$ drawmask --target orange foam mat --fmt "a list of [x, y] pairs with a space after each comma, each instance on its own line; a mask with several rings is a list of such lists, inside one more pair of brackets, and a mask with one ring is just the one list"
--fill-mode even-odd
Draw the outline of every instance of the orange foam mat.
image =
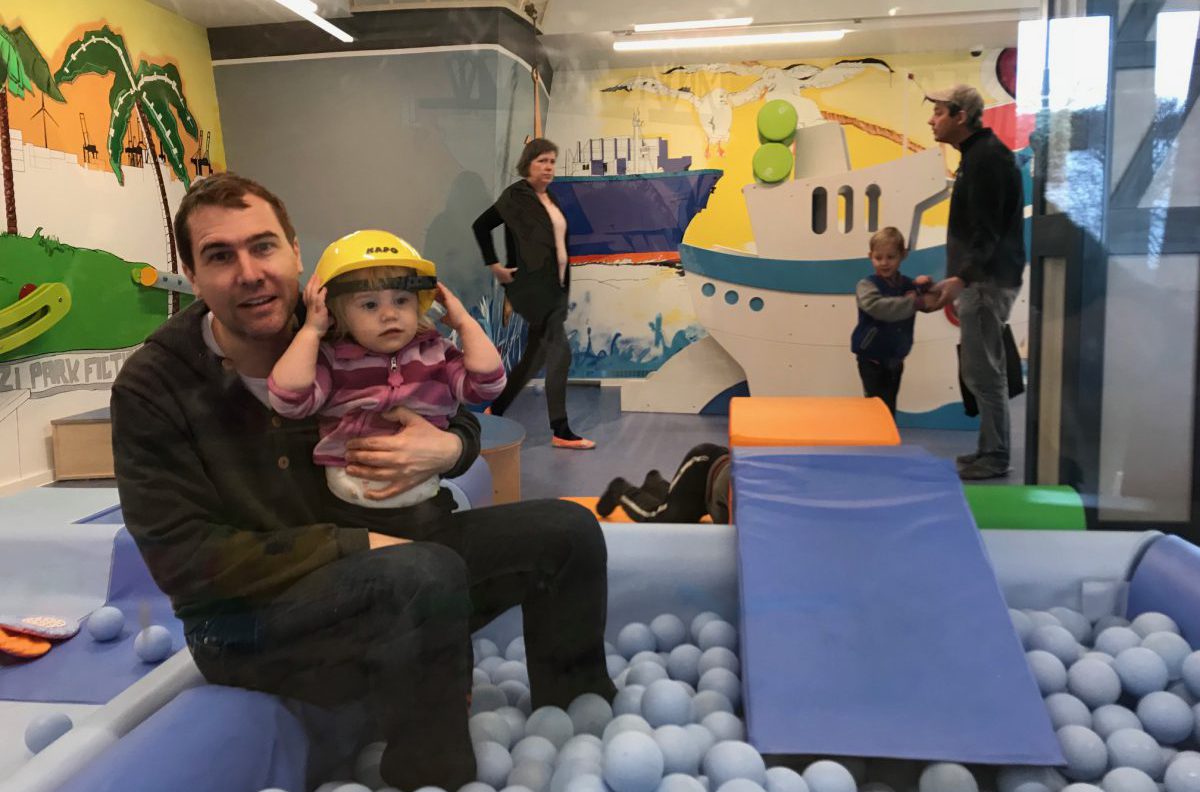
[[729, 427], [731, 446], [772, 446], [795, 447], [830, 446], [891, 446], [900, 444], [900, 437], [894, 421], [885, 404], [878, 398], [844, 397], [737, 397], [730, 400]]

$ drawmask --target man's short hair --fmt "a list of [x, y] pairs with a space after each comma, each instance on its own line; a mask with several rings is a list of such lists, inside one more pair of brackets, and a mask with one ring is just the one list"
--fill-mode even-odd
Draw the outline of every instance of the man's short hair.
[[978, 90], [971, 86], [964, 84], [960, 84], [949, 88], [931, 92], [925, 97], [928, 101], [944, 103], [948, 106], [952, 115], [962, 110], [966, 115], [967, 125], [972, 128], [978, 128], [982, 126], [982, 115], [984, 107], [984, 102]]
[[527, 143], [517, 163], [517, 171], [520, 176], [529, 177], [529, 169], [534, 159], [548, 152], [558, 153], [558, 146], [546, 138], [534, 138]]
[[234, 209], [243, 209], [249, 207], [244, 198], [248, 194], [255, 195], [270, 205], [290, 245], [295, 242], [296, 234], [285, 207], [279, 198], [259, 183], [231, 172], [223, 172], [195, 181], [184, 197], [174, 218], [174, 231], [179, 254], [183, 261], [185, 268], [194, 271], [191, 232], [188, 223], [190, 215], [200, 207], [215, 206]]

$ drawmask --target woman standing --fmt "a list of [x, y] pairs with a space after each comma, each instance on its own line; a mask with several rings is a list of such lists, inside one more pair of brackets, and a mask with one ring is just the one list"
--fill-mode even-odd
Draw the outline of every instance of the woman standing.
[[[572, 357], [565, 330], [570, 276], [567, 253], [567, 226], [565, 217], [547, 189], [555, 174], [557, 146], [542, 137], [527, 142], [516, 167], [522, 178], [505, 189], [493, 206], [480, 214], [472, 228], [485, 262], [504, 288], [511, 306], [528, 322], [528, 346], [509, 376], [507, 386], [491, 407], [492, 414], [501, 416], [531, 377], [545, 363], [547, 404], [554, 448], [591, 449], [596, 444], [571, 432], [566, 411], [566, 381]], [[504, 224], [508, 267], [499, 262], [491, 237], [492, 229]]]

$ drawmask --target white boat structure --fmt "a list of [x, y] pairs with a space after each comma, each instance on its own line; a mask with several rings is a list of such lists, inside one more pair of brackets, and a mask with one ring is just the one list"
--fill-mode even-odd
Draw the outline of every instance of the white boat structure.
[[[912, 249], [901, 270], [912, 278], [923, 273], [939, 280], [945, 269], [945, 229], [923, 225], [923, 213], [948, 197], [950, 182], [941, 148], [926, 149], [874, 166], [851, 171], [843, 126], [833, 121], [798, 128], [795, 139], [795, 166], [792, 178], [776, 184], [750, 184], [742, 188], [756, 241], [749, 250], [681, 245], [680, 258], [697, 318], [712, 338], [686, 347], [647, 380], [623, 388], [622, 405], [627, 409], [698, 412], [720, 411], [729, 395], [747, 389], [751, 395], [861, 396], [862, 392], [849, 338], [857, 319], [855, 284], [873, 271], [868, 255], [868, 240], [877, 229], [892, 225], [903, 231]], [[955, 353], [959, 329], [941, 312], [917, 315], [914, 347], [907, 360], [897, 408], [908, 425], [963, 426]], [[1019, 347], [1028, 333], [1028, 302], [1023, 292], [1010, 321]], [[668, 390], [686, 384], [687, 398], [665, 396]]]

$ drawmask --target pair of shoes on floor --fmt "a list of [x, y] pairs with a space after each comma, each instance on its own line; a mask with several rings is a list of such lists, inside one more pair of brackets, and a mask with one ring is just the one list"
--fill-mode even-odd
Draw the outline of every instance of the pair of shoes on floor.
[[562, 438], [552, 434], [552, 447], [559, 448], [581, 450], [589, 450], [596, 448], [596, 443], [591, 440], [577, 436], [572, 439]]
[[989, 463], [985, 460], [978, 458], [969, 463], [958, 466], [958, 475], [961, 481], [976, 481], [1000, 478], [1006, 477], [1010, 473], [1010, 468]]

